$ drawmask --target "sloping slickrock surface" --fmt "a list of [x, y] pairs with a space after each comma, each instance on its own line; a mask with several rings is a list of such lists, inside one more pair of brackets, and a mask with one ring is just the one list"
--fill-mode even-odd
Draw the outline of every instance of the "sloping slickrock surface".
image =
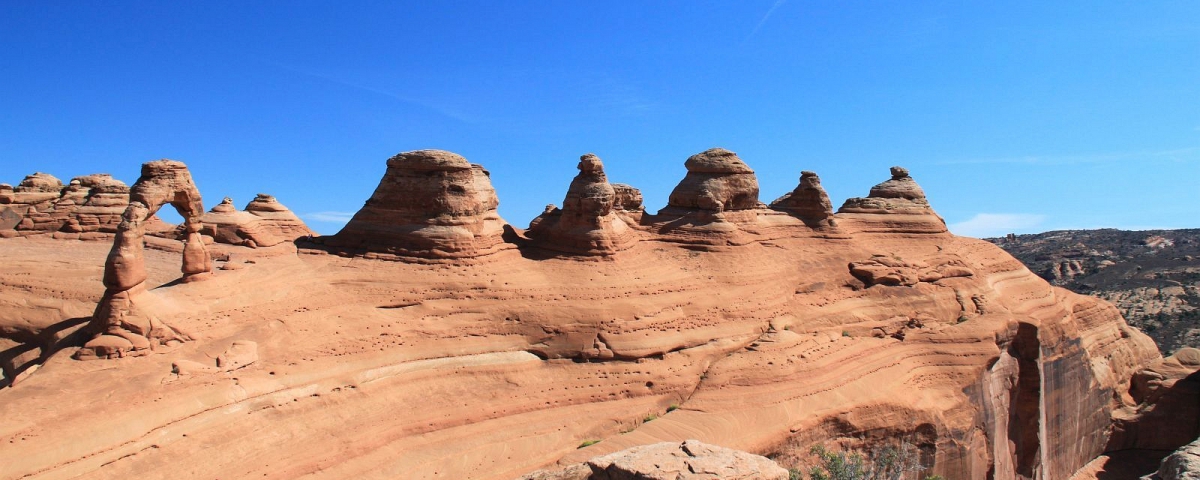
[[[143, 238], [144, 251], [137, 222], [123, 223], [106, 273], [107, 246], [34, 237], [0, 239], [0, 337], [6, 362], [0, 392], [0, 478], [514, 478], [535, 470], [569, 466], [638, 446], [690, 440], [768, 456], [789, 467], [806, 469], [811, 445], [831, 443], [855, 450], [897, 439], [912, 443], [935, 474], [954, 479], [1066, 478], [1105, 451], [1113, 437], [1114, 415], [1144, 411], [1138, 373], [1165, 363], [1148, 337], [1129, 327], [1111, 304], [1053, 287], [992, 243], [949, 235], [934, 212], [838, 213], [836, 233], [809, 226], [792, 215], [760, 206], [731, 211], [719, 189], [709, 190], [728, 230], [680, 229], [653, 218], [641, 222], [640, 240], [606, 262], [532, 257], [522, 247], [503, 241], [495, 197], [481, 169], [448, 152], [422, 151], [398, 155], [371, 201], [334, 240], [354, 247], [285, 244], [259, 249], [213, 244], [214, 255], [195, 255], [202, 243]], [[136, 308], [137, 317], [96, 315], [101, 324], [152, 338], [166, 329], [185, 341], [145, 342], [138, 354], [76, 362], [77, 343], [62, 339], [97, 302]], [[190, 236], [199, 236], [200, 201], [178, 162], [150, 162], [148, 180], [135, 185], [126, 220], [142, 220], [170, 198], [187, 214]]]

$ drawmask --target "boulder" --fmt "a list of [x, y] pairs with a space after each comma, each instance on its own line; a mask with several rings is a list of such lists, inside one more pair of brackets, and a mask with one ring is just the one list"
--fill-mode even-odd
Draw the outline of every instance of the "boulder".
[[687, 440], [681, 443], [665, 442], [635, 447], [589, 460], [587, 464], [593, 472], [589, 480], [734, 480], [738, 479], [755, 480], [787, 480], [790, 476], [788, 471], [766, 457], [703, 443], [696, 440]]

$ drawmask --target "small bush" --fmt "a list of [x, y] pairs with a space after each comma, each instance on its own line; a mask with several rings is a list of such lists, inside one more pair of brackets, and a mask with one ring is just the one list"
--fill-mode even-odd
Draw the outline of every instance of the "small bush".
[[[810, 480], [904, 480], [907, 473], [916, 473], [925, 468], [920, 462], [916, 448], [906, 442], [899, 447], [889, 447], [872, 451], [866, 458], [862, 453], [830, 452], [821, 445], [812, 446], [811, 453], [817, 457], [820, 465], [811, 468], [809, 475]], [[938, 476], [928, 476], [923, 480], [945, 480]]]
[[671, 404], [666, 410], [668, 413], [676, 410], [680, 408], [680, 404]]
[[648, 415], [644, 418], [643, 423], [649, 422], [654, 420], [658, 418], [658, 415], [653, 413]]
[[577, 447], [577, 448], [581, 449], [598, 443], [602, 440], [587, 440], [583, 442]]

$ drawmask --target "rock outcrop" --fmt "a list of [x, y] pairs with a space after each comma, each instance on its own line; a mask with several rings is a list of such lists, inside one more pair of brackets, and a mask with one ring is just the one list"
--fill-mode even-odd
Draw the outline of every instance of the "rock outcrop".
[[[301, 241], [297, 252], [217, 246], [228, 269], [177, 283], [178, 252], [142, 248], [140, 223], [164, 203], [174, 203], [189, 221], [183, 272], [194, 275], [208, 269], [200, 232], [201, 204], [181, 163], [152, 161], [142, 171], [103, 271], [96, 261], [107, 246], [77, 241], [68, 248], [51, 238], [0, 239], [0, 365], [21, 384], [1, 391], [0, 455], [5, 474], [18, 478], [186, 476], [196, 478], [515, 478], [533, 470], [580, 464], [630, 448], [691, 439], [760, 455], [804, 471], [814, 444], [859, 450], [909, 441], [931, 473], [954, 479], [1064, 479], [1122, 438], [1148, 438], [1152, 423], [1121, 424], [1121, 412], [1146, 413], [1138, 399], [1154, 379], [1138, 373], [1162, 360], [1151, 341], [1104, 301], [1054, 288], [990, 242], [948, 235], [933, 212], [836, 213], [837, 230], [808, 227], [792, 214], [750, 204], [749, 174], [720, 153], [725, 168], [687, 189], [695, 200], [672, 217], [649, 215], [636, 227], [642, 241], [605, 261], [581, 262], [530, 255], [517, 230], [506, 243], [486, 174], [452, 153], [425, 151], [401, 154], [353, 224], [330, 241], [348, 241], [348, 248]], [[73, 362], [25, 348], [39, 340], [61, 335], [93, 310], [92, 339], [77, 355], [84, 358], [159, 353], [102, 365]], [[638, 208], [634, 193], [613, 187], [613, 215]], [[1194, 362], [1189, 354], [1173, 359], [1181, 365]], [[672, 458], [686, 464], [703, 455]]]
[[1154, 474], [1143, 478], [1143, 480], [1200, 480], [1200, 440], [1196, 440], [1175, 451], [1163, 460], [1158, 471]]
[[867, 198], [849, 198], [839, 210], [839, 213], [915, 213], [920, 214], [932, 212], [924, 192], [910, 175], [907, 169], [895, 165], [891, 170], [891, 179], [872, 187]]
[[772, 202], [770, 208], [790, 213], [804, 221], [806, 225], [817, 227], [834, 226], [835, 222], [833, 218], [834, 214], [832, 203], [820, 182], [818, 175], [811, 171], [803, 171], [798, 185], [795, 189]]
[[894, 165], [891, 169], [891, 179], [872, 187], [867, 197], [849, 198], [838, 210], [839, 216], [856, 215], [864, 224], [864, 233], [900, 232], [907, 233], [948, 233], [944, 220], [935, 213], [928, 202], [922, 189], [909, 174], [908, 169]]
[[181, 162], [164, 159], [143, 164], [140, 177], [129, 191], [129, 204], [124, 212], [105, 265], [103, 280], [106, 290], [96, 309], [90, 328], [96, 336], [77, 352], [76, 358], [109, 358], [140, 354], [160, 343], [178, 342], [188, 338], [148, 312], [138, 308], [143, 298], [147, 276], [144, 254], [145, 222], [164, 205], [171, 204], [185, 220], [185, 236], [181, 271], [187, 281], [212, 270], [212, 262], [201, 236], [203, 207], [200, 195], [186, 166]]
[[531, 222], [527, 235], [541, 248], [575, 254], [609, 256], [632, 245], [635, 240], [635, 232], [618, 212], [625, 210], [641, 211], [641, 193], [634, 188], [622, 185], [620, 197], [613, 185], [609, 184], [600, 158], [592, 154], [581, 155], [578, 165], [579, 173], [570, 184], [561, 209], [550, 206], [546, 211]]
[[202, 234], [212, 237], [215, 242], [250, 247], [269, 247], [316, 234], [303, 221], [269, 194], [259, 194], [256, 198], [249, 203], [244, 211], [237, 210], [232, 203], [232, 199], [227, 197], [201, 218], [203, 225]]
[[387, 161], [387, 171], [372, 196], [339, 233], [322, 241], [327, 246], [347, 254], [369, 252], [374, 256], [435, 259], [461, 259], [482, 256], [506, 248], [502, 236], [505, 223], [496, 211], [499, 202], [486, 170], [454, 153], [438, 150], [419, 150], [398, 154]]
[[684, 164], [688, 172], [682, 181], [674, 188], [669, 197], [667, 210], [678, 210], [684, 212], [700, 212], [710, 214], [719, 214], [723, 212], [761, 208], [762, 204], [758, 201], [759, 189], [758, 182], [753, 170], [747, 165], [733, 152], [720, 148], [713, 148], [689, 157]]
[[686, 440], [682, 442], [663, 442], [635, 447], [591, 459], [584, 464], [573, 466], [554, 472], [540, 472], [524, 476], [519, 480], [788, 480], [789, 472], [766, 457], [708, 444], [695, 440]]
[[65, 187], [56, 177], [40, 172], [26, 177], [16, 188], [5, 185], [0, 187], [0, 237], [45, 234], [54, 234], [59, 237], [75, 237], [98, 238], [97, 233], [110, 234], [115, 232], [128, 201], [129, 187], [107, 174], [94, 174], [74, 178]]

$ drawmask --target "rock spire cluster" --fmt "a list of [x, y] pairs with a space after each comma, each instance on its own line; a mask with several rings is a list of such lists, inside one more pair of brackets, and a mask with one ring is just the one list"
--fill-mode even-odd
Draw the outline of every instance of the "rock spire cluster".
[[628, 210], [632, 212], [641, 211], [641, 193], [633, 188], [623, 184], [620, 197], [616, 188], [608, 182], [601, 159], [591, 153], [581, 156], [578, 165], [579, 173], [570, 184], [561, 209], [549, 206], [543, 214], [533, 220], [527, 233], [542, 248], [586, 255], [611, 255], [631, 245], [633, 241], [634, 232], [619, 212]]

